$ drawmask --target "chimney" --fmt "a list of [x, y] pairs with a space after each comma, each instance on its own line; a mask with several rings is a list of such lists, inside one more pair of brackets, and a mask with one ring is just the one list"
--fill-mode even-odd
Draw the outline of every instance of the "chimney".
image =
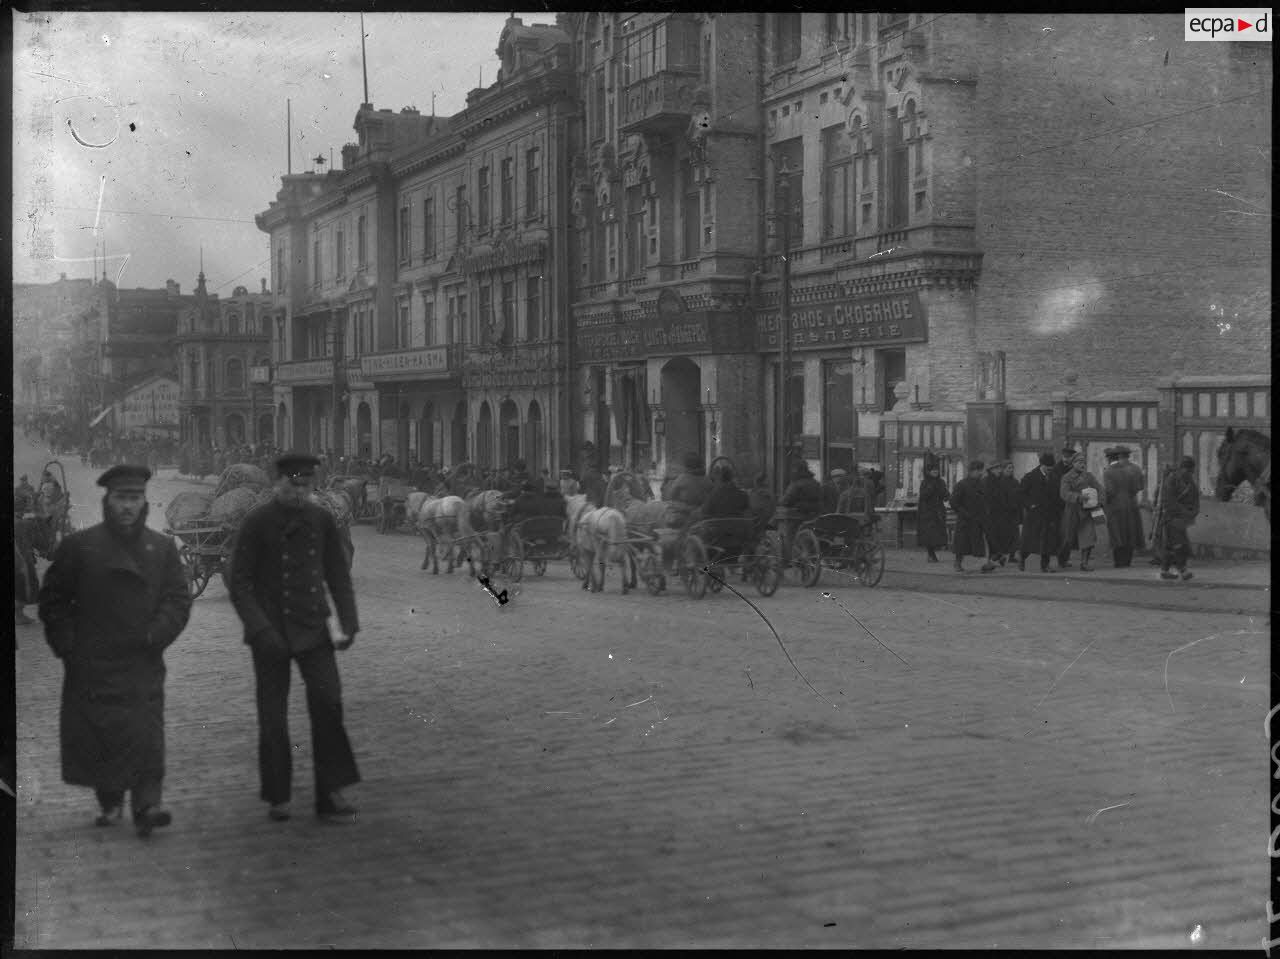
[[180, 294], [180, 285], [171, 279], [167, 279], [166, 282], [166, 291], [168, 295], [173, 295], [175, 296]]
[[267, 282], [266, 278], [261, 278], [261, 291], [264, 295], [268, 293], [267, 286]]
[[350, 143], [342, 145], [342, 159], [343, 169], [346, 170], [353, 168], [357, 161], [359, 148], [358, 144]]

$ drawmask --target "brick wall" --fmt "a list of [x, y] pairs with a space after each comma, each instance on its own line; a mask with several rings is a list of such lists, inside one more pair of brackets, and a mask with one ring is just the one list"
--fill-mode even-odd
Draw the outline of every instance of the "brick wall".
[[[962, 410], [965, 402], [974, 398], [975, 356], [973, 315], [975, 294], [953, 290], [928, 289], [920, 291], [928, 324], [928, 397], [935, 410]], [[927, 395], [922, 384], [921, 397]]]
[[[1265, 371], [1270, 365], [1269, 216], [1254, 216], [1270, 204], [1270, 59], [1239, 49], [1254, 44], [1186, 44], [1181, 15], [1176, 15], [981, 17], [979, 33], [991, 51], [979, 57], [972, 139], [978, 173], [978, 240], [984, 254], [977, 320], [978, 349], [1006, 349], [1009, 396], [1046, 393], [1073, 370], [1080, 391], [1147, 386], [1160, 375]], [[1238, 97], [1222, 107], [1205, 105]]]

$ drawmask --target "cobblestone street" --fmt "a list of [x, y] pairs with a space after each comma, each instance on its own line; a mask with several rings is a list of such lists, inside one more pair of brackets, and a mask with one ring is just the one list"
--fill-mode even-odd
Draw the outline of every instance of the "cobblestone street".
[[[612, 569], [602, 594], [587, 594], [559, 561], [500, 608], [466, 573], [421, 573], [421, 540], [356, 527], [354, 572], [363, 631], [340, 658], [348, 726], [365, 781], [350, 792], [361, 812], [354, 826], [323, 824], [310, 817], [310, 743], [300, 679], [291, 697], [296, 817], [271, 824], [258, 797], [252, 670], [237, 618], [216, 576], [167, 657], [168, 804], [175, 824], [143, 842], [127, 827], [95, 829], [92, 793], [60, 783], [57, 740], [60, 669], [36, 626], [18, 628], [17, 947], [35, 948], [718, 947], [1259, 948], [1265, 932], [1269, 571], [1265, 563], [1197, 563], [1191, 583], [1162, 583], [1149, 566], [1047, 577], [1010, 569], [960, 576], [916, 553], [891, 550], [883, 584], [870, 590], [829, 575], [815, 591], [786, 584], [775, 596], [621, 593]], [[79, 527], [98, 517], [94, 473], [65, 458]], [[151, 485], [151, 525], [162, 529], [164, 504], [181, 489], [208, 488], [165, 472]], [[36, 472], [49, 456], [16, 436], [17, 472]]]

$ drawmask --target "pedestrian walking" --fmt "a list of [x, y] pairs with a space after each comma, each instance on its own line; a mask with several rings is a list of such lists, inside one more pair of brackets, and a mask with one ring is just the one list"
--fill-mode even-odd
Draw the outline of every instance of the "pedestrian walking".
[[[332, 513], [309, 500], [320, 459], [310, 454], [286, 453], [276, 460], [275, 498], [252, 510], [242, 522], [231, 561], [230, 590], [232, 602], [244, 626], [244, 639], [252, 651], [259, 725], [260, 798], [269, 804], [268, 818], [281, 822], [291, 817], [292, 755], [287, 723], [288, 699], [292, 663], [296, 661], [305, 686], [311, 727], [316, 814], [324, 820], [353, 821], [357, 811], [341, 791], [359, 781], [358, 769], [343, 721], [340, 680], [334, 651], [349, 649], [359, 629], [356, 604], [341, 534]], [[332, 609], [324, 596], [327, 584], [344, 637], [335, 643], [326, 625]]]
[[172, 539], [147, 528], [146, 484], [151, 472], [141, 465], [120, 465], [105, 471], [96, 482], [104, 487], [103, 522], [69, 535], [57, 547], [39, 593], [39, 614], [48, 644], [64, 666], [60, 721], [61, 769], [64, 783], [94, 788], [100, 809], [97, 825], [108, 826], [121, 817], [125, 793], [129, 793], [133, 822], [140, 837], [171, 823], [172, 815], [162, 804], [162, 785], [165, 772], [164, 708], [165, 652], [186, 626], [192, 604], [184, 568]]
[[1013, 476], [1013, 462], [1006, 460], [993, 464], [984, 480], [984, 494], [987, 506], [988, 521], [987, 536], [991, 559], [1002, 566], [1017, 554], [1019, 543], [1019, 530], [1021, 515], [1019, 487]]
[[[1185, 456], [1180, 459], [1178, 470], [1168, 474], [1161, 486], [1156, 514], [1154, 535], [1161, 559], [1161, 578], [1190, 580], [1193, 574], [1186, 568], [1191, 549], [1187, 529], [1198, 517], [1200, 496], [1194, 475], [1195, 460]], [[1177, 574], [1170, 570], [1170, 565], [1176, 566]]]
[[954, 540], [954, 569], [958, 572], [963, 572], [962, 557], [969, 555], [982, 557], [985, 561], [981, 569], [984, 574], [996, 568], [994, 563], [990, 560], [986, 542], [987, 530], [987, 507], [982, 479], [985, 464], [978, 459], [969, 463], [968, 475], [957, 483], [951, 493], [951, 504], [956, 513], [956, 526]]
[[1051, 473], [1052, 488], [1057, 501], [1055, 505], [1055, 521], [1059, 528], [1057, 557], [1059, 570], [1071, 568], [1072, 564], [1069, 561], [1071, 552], [1076, 546], [1070, 539], [1066, 539], [1062, 536], [1061, 521], [1063, 514], [1064, 504], [1060, 497], [1061, 482], [1063, 477], [1071, 470], [1071, 463], [1077, 453], [1073, 446], [1065, 446], [1062, 451]]
[[1055, 572], [1049, 565], [1050, 557], [1058, 554], [1060, 500], [1052, 477], [1055, 464], [1055, 457], [1050, 451], [1040, 454], [1038, 467], [1024, 475], [1019, 483], [1019, 500], [1022, 512], [1022, 521], [1019, 564], [1020, 571], [1025, 571], [1028, 555], [1039, 554], [1041, 572]]
[[927, 550], [928, 562], [940, 562], [935, 549], [947, 547], [948, 542], [946, 509], [950, 494], [942, 477], [939, 462], [934, 458], [927, 458], [924, 465], [925, 473], [918, 492], [917, 503], [917, 542]]
[[1097, 542], [1097, 531], [1094, 523], [1095, 515], [1102, 516], [1103, 489], [1100, 483], [1086, 468], [1086, 459], [1083, 453], [1077, 453], [1071, 463], [1071, 468], [1062, 478], [1059, 489], [1059, 495], [1063, 502], [1062, 535], [1064, 541], [1077, 545], [1080, 550], [1080, 571], [1085, 572], [1095, 569], [1089, 563], [1091, 553]]
[[1104, 504], [1108, 534], [1115, 568], [1125, 568], [1131, 565], [1134, 549], [1145, 542], [1139, 505], [1145, 485], [1145, 476], [1141, 468], [1129, 461], [1130, 448], [1120, 445], [1104, 451], [1111, 462], [1103, 472]]

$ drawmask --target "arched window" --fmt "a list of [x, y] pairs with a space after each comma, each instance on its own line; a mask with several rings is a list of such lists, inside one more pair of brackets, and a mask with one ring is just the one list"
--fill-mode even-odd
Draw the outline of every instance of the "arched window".
[[227, 314], [227, 333], [234, 335], [240, 333], [240, 316], [236, 313], [232, 312]]
[[227, 361], [226, 368], [226, 385], [227, 389], [232, 390], [242, 389], [244, 386], [244, 363], [238, 358], [232, 358]]

